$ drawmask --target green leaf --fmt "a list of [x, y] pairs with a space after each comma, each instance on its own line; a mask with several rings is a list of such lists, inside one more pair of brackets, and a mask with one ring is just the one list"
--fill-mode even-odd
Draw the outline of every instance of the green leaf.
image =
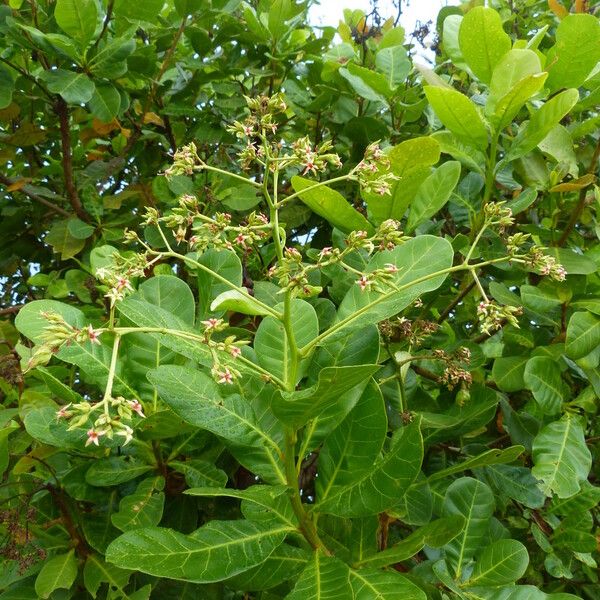
[[347, 233], [358, 230], [365, 230], [371, 235], [374, 231], [372, 225], [357, 211], [352, 207], [340, 193], [326, 186], [321, 186], [313, 190], [303, 191], [317, 183], [303, 177], [293, 176], [291, 180], [294, 191], [300, 192], [299, 197], [311, 210], [328, 221], [333, 226]]
[[498, 12], [490, 8], [478, 6], [469, 10], [462, 20], [459, 31], [459, 42], [460, 50], [466, 62], [476, 77], [485, 83], [490, 82], [494, 68], [505, 54], [511, 49], [511, 39], [503, 29], [501, 18]]
[[49, 91], [61, 95], [64, 100], [70, 104], [82, 104], [90, 101], [94, 93], [95, 88], [94, 84], [85, 73], [79, 73], [62, 69], [55, 69], [57, 70], [44, 71], [43, 75], [41, 76], [46, 83]]
[[522, 577], [527, 569], [529, 562], [529, 556], [526, 548], [521, 542], [511, 539], [502, 539], [494, 542], [483, 550], [475, 565], [471, 576], [465, 585], [472, 586], [501, 586], [513, 583]]
[[95, 32], [98, 18], [97, 6], [95, 0], [57, 0], [54, 12], [54, 16], [59, 27], [69, 36], [78, 40], [85, 46], [92, 38]]
[[432, 136], [424, 136], [405, 141], [386, 152], [392, 172], [398, 179], [391, 185], [391, 195], [382, 196], [375, 193], [361, 192], [367, 204], [370, 217], [378, 223], [390, 218], [400, 220], [417, 192], [419, 187], [429, 174], [431, 166], [438, 162], [440, 155], [440, 148], [438, 143]]
[[442, 511], [443, 516], [459, 515], [465, 519], [465, 527], [459, 535], [445, 547], [446, 555], [456, 574], [458, 580], [463, 570], [469, 561], [473, 559], [484, 543], [491, 518], [495, 510], [495, 504], [494, 497], [490, 489], [486, 484], [469, 477], [463, 477], [453, 482], [447, 489], [443, 504]]
[[325, 367], [320, 371], [317, 384], [301, 391], [295, 392], [281, 392], [275, 397], [272, 407], [275, 414], [286, 425], [298, 428], [305, 424], [311, 419], [319, 416], [338, 402], [341, 396], [356, 386], [367, 381], [380, 367], [376, 365], [362, 365], [358, 366], [338, 367]]
[[436, 472], [429, 476], [427, 480], [430, 483], [437, 480], [442, 479], [450, 475], [472, 469], [477, 467], [514, 462], [525, 450], [523, 446], [516, 445], [503, 449], [491, 449], [477, 456], [473, 457], [442, 470]]
[[365, 570], [350, 570], [350, 580], [354, 594], [354, 600], [426, 600], [427, 597], [424, 591], [409, 579], [398, 572], [391, 571]]
[[417, 194], [410, 205], [410, 211], [407, 226], [407, 231], [411, 232], [419, 225], [434, 215], [443, 208], [450, 198], [454, 189], [457, 185], [461, 170], [460, 163], [456, 161], [449, 161], [438, 168], [422, 183]]
[[428, 235], [422, 235], [412, 239], [390, 251], [383, 251], [376, 254], [367, 267], [367, 271], [384, 268], [386, 264], [395, 264], [400, 271], [393, 278], [394, 288], [383, 293], [373, 290], [362, 291], [356, 284], [348, 292], [339, 307], [335, 333], [328, 335], [328, 342], [347, 335], [346, 328], [351, 327], [355, 329], [380, 321], [398, 313], [424, 293], [437, 289], [445, 279], [446, 274], [440, 272], [451, 267], [453, 259], [452, 245], [445, 239]]
[[501, 357], [495, 359], [492, 370], [492, 376], [494, 381], [500, 390], [504, 392], [513, 392], [521, 390], [525, 388], [524, 375], [526, 365], [529, 359], [529, 356], [510, 356], [508, 357]]
[[594, 351], [600, 346], [600, 317], [587, 312], [577, 312], [572, 315], [567, 326], [565, 351], [568, 356], [575, 360], [582, 358]]
[[388, 452], [374, 463], [370, 470], [355, 477], [351, 483], [343, 486], [334, 486], [325, 500], [317, 504], [319, 512], [341, 516], [359, 517], [383, 512], [396, 504], [414, 480], [419, 472], [423, 457], [423, 443], [420, 431], [420, 420], [415, 420], [413, 423], [395, 432]]
[[444, 131], [433, 132], [432, 136], [439, 144], [441, 153], [448, 154], [472, 171], [484, 176], [484, 172], [481, 166], [485, 164], [485, 154], [472, 146], [464, 144], [461, 140], [450, 131]]
[[556, 30], [556, 43], [547, 53], [547, 67], [549, 74], [547, 85], [551, 92], [567, 87], [577, 88], [583, 84], [600, 59], [600, 24], [597, 17], [590, 14], [570, 14], [561, 20]]
[[221, 521], [213, 520], [189, 536], [167, 528], [150, 527], [127, 532], [120, 536], [109, 545], [106, 555], [107, 560], [123, 568], [131, 569], [159, 577], [202, 583], [221, 581], [251, 568], [262, 562], [283, 542], [285, 535], [293, 530], [286, 526], [257, 523], [243, 520], [235, 521]]
[[182, 18], [196, 13], [201, 11], [205, 7], [204, 0], [175, 0], [174, 4], [178, 14]]
[[[285, 370], [290, 353], [290, 349], [283, 323], [273, 317], [266, 317], [261, 322], [256, 332], [254, 340], [254, 349], [257, 354], [258, 361], [261, 366], [283, 381], [286, 376]], [[291, 326], [297, 347], [300, 348], [312, 341], [318, 334], [319, 329], [317, 316], [315, 310], [308, 302], [298, 299], [293, 299], [291, 303]], [[301, 364], [297, 374], [297, 381], [302, 377], [307, 361], [305, 360]], [[283, 305], [275, 305], [275, 310], [281, 310]]]
[[97, 593], [102, 583], [108, 583], [110, 587], [120, 590], [126, 586], [130, 577], [131, 572], [120, 569], [113, 565], [109, 565], [99, 556], [91, 553], [86, 560], [83, 572], [83, 579], [86, 590], [91, 594], [93, 598], [97, 598]]
[[188, 486], [193, 487], [213, 486], [218, 487], [224, 486], [227, 482], [228, 478], [227, 474], [216, 466], [211, 462], [205, 460], [193, 458], [184, 462], [180, 461], [170, 460], [169, 465], [172, 469], [184, 475]]
[[390, 98], [394, 92], [385, 76], [379, 73], [350, 62], [347, 66], [347, 72], [353, 77], [349, 78], [344, 75], [344, 69], [341, 69], [340, 72], [361, 96], [365, 97], [356, 87], [363, 87], [361, 84], [353, 85], [357, 83], [354, 77], [359, 77], [370, 89], [365, 93], [372, 95], [374, 91], [381, 96], [386, 98]]
[[513, 160], [529, 152], [545, 139], [548, 134], [576, 104], [579, 98], [579, 92], [575, 89], [568, 89], [561, 92], [546, 102], [534, 111], [529, 121], [526, 125], [519, 133], [508, 151], [507, 160]]
[[60, 253], [62, 260], [67, 260], [77, 255], [85, 247], [85, 240], [73, 236], [70, 231], [69, 226], [70, 219], [65, 221], [58, 221], [54, 223], [48, 232], [45, 238], [45, 242], [52, 246], [54, 253]]
[[345, 600], [354, 596], [350, 580], [350, 568], [340, 560], [332, 556], [325, 556], [316, 551], [299, 577], [291, 593], [286, 596], [284, 600]]
[[486, 114], [493, 114], [495, 107], [499, 101], [519, 84], [523, 80], [533, 75], [540, 74], [542, 70], [539, 57], [534, 51], [526, 49], [512, 49], [504, 55], [495, 67], [492, 76], [490, 84], [490, 92], [486, 104]]
[[496, 104], [492, 105], [494, 111], [490, 118], [497, 131], [500, 131], [510, 124], [513, 119], [526, 102], [541, 89], [546, 78], [546, 73], [542, 73], [529, 76], [520, 81], [504, 96], [498, 100]]
[[185, 281], [173, 276], [167, 275], [158, 275], [144, 281], [140, 285], [136, 296], [147, 302], [155, 307], [158, 307], [175, 315], [184, 323], [188, 325], [193, 325], [195, 318], [195, 303], [194, 296], [190, 288]]
[[465, 525], [465, 519], [459, 514], [435, 520], [416, 530], [406, 537], [392, 546], [362, 561], [359, 565], [374, 568], [379, 568], [393, 565], [411, 558], [420, 552], [425, 545], [436, 548], [444, 546], [458, 536], [462, 531]]
[[383, 397], [377, 385], [371, 382], [354, 407], [343, 421], [327, 438], [319, 453], [319, 476], [315, 481], [317, 496], [323, 502], [335, 486], [343, 486], [351, 484], [354, 479], [372, 468], [374, 463], [379, 458], [387, 432], [387, 418]]
[[280, 463], [281, 450], [276, 442], [265, 432], [259, 426], [251, 404], [236, 394], [222, 399], [217, 384], [207, 375], [197, 370], [173, 365], [164, 365], [148, 373], [148, 379], [156, 388], [161, 398], [177, 414], [188, 423], [209, 431], [244, 449], [238, 456], [243, 464], [262, 465], [261, 474], [265, 477], [275, 478], [281, 482], [285, 481]]
[[77, 218], [73, 218], [68, 220], [68, 231], [71, 236], [78, 239], [85, 239], [89, 238], [93, 234], [95, 230], [94, 226], [88, 224], [81, 220]]
[[560, 420], [549, 424], [542, 428], [533, 441], [533, 462], [532, 475], [542, 482], [541, 489], [548, 497], [554, 493], [560, 498], [567, 498], [576, 494], [580, 489], [581, 483], [587, 479], [592, 463], [591, 453], [586, 444], [583, 427], [574, 417], [566, 416]]
[[442, 123], [446, 127], [460, 140], [483, 150], [487, 149], [488, 141], [488, 132], [484, 121], [474, 103], [462, 93], [450, 88], [425, 86], [424, 90], [427, 98], [436, 115]]
[[529, 468], [518, 466], [499, 464], [501, 465], [487, 466], [482, 470], [486, 480], [490, 485], [499, 495], [508, 497], [530, 508], [539, 508], [545, 504], [545, 497], [538, 486], [538, 481], [532, 476]]
[[116, 88], [108, 83], [103, 84], [96, 84], [93, 96], [90, 99], [88, 105], [93, 116], [103, 123], [111, 123], [118, 113], [121, 105], [121, 96]]
[[133, 3], [129, 0], [116, 0], [114, 6], [114, 13], [117, 17], [126, 19], [135, 23], [142, 21], [148, 23], [157, 23], [162, 9], [164, 5], [164, 0], [147, 0], [139, 4]]
[[11, 103], [14, 90], [14, 83], [12, 75], [9, 69], [3, 65], [0, 65], [0, 110], [8, 107]]
[[[352, 88], [360, 97], [370, 101], [385, 103], [389, 93], [382, 95], [379, 90], [386, 91], [382, 84], [388, 84], [385, 80], [378, 82], [377, 77], [378, 73], [373, 73], [366, 69], [358, 67], [352, 68], [341, 68], [338, 72], [348, 82]], [[293, 178], [292, 183], [296, 192], [298, 189], [294, 183]], [[377, 85], [375, 90], [369, 83]], [[314, 212], [318, 212], [317, 211], [311, 206]], [[375, 77], [368, 75], [372, 73]], [[329, 187], [325, 189], [332, 191]]]
[[287, 32], [288, 26], [286, 23], [293, 15], [292, 5], [290, 0], [272, 0], [268, 12], [268, 28], [274, 39], [277, 39]]
[[122, 456], [115, 456], [94, 461], [86, 473], [86, 482], [97, 487], [106, 487], [120, 484], [136, 478], [152, 470], [153, 466], [140, 462], [132, 457]]
[[393, 89], [404, 83], [412, 67], [411, 61], [405, 48], [401, 45], [384, 48], [377, 51], [375, 61], [376, 68], [386, 76], [389, 87]]
[[537, 356], [530, 359], [527, 363], [524, 373], [524, 381], [526, 388], [530, 390], [544, 414], [556, 414], [561, 411], [563, 404], [566, 399], [567, 392], [562, 381], [560, 370], [557, 367], [555, 360], [548, 357]]
[[234, 589], [260, 591], [270, 589], [292, 579], [296, 579], [299, 574], [307, 565], [307, 561], [310, 556], [307, 551], [284, 543], [277, 547], [265, 561], [259, 565], [227, 580], [226, 585]]
[[119, 504], [119, 511], [111, 515], [112, 524], [122, 531], [127, 531], [144, 527], [155, 526], [159, 524], [163, 514], [165, 496], [162, 490], [164, 486], [164, 479], [161, 477], [156, 477], [143, 480], [139, 484], [135, 492], [124, 497]]
[[[235, 252], [210, 248], [196, 259], [198, 262], [207, 267], [227, 280], [237, 286], [242, 286], [242, 264]], [[200, 318], [206, 318], [210, 313], [210, 305], [213, 300], [222, 293], [232, 289], [224, 283], [216, 279], [210, 274], [201, 270], [197, 270], [198, 290], [198, 308]]]
[[245, 296], [236, 290], [227, 290], [218, 295], [212, 302], [210, 306], [210, 311], [215, 312], [230, 311], [248, 315], [261, 315], [265, 316], [270, 314], [261, 304], [257, 302], [251, 297]]
[[[204, 487], [194, 488], [184, 491], [187, 495], [203, 497], [227, 497], [240, 499], [245, 503], [249, 503], [262, 511], [263, 515], [260, 519], [258, 513], [247, 509], [242, 513], [252, 521], [267, 520], [274, 515], [281, 523], [286, 524], [293, 528], [298, 526], [297, 520], [291, 508], [288, 494], [289, 488], [283, 485], [271, 486], [260, 484], [251, 486], [244, 490], [237, 490], [229, 488]], [[284, 503], [278, 504], [278, 499], [283, 499]]]
[[65, 554], [55, 556], [45, 562], [44, 563], [35, 581], [35, 590], [39, 598], [48, 599], [54, 591], [58, 589], [69, 589], [73, 584], [77, 576], [78, 570], [77, 559], [75, 558], [74, 549]]

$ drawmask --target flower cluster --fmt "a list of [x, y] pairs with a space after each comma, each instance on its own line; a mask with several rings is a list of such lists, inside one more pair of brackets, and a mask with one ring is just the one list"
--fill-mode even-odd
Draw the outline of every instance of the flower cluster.
[[484, 206], [484, 214], [488, 225], [495, 226], [499, 228], [502, 231], [514, 224], [514, 218], [511, 209], [506, 206], [506, 202], [502, 201], [500, 202], [490, 202]]
[[342, 163], [339, 155], [331, 151], [333, 144], [329, 141], [322, 142], [320, 146], [313, 147], [308, 137], [304, 137], [297, 140], [292, 144], [293, 156], [296, 160], [295, 162], [303, 168], [302, 175], [311, 174], [316, 174], [323, 170], [328, 165], [338, 168], [342, 168]]
[[26, 371], [32, 369], [38, 366], [46, 365], [55, 354], [59, 351], [62, 346], [74, 343], [82, 343], [88, 341], [94, 344], [101, 344], [99, 338], [102, 332], [93, 328], [91, 324], [84, 328], [77, 328], [67, 323], [61, 315], [52, 311], [40, 312], [40, 316], [49, 323], [44, 328], [40, 338], [41, 343], [36, 346], [33, 353], [28, 362]]
[[564, 281], [566, 277], [567, 273], [566, 269], [552, 256], [544, 254], [544, 249], [538, 246], [532, 246], [527, 253], [525, 257], [525, 261], [528, 266], [539, 271], [540, 275], [547, 276], [556, 281]]
[[364, 157], [354, 169], [354, 176], [361, 186], [364, 191], [368, 193], [375, 193], [379, 195], [385, 195], [391, 193], [391, 184], [398, 178], [390, 171], [390, 162], [381, 149], [378, 142], [374, 142], [367, 147], [365, 151]]
[[507, 238], [506, 245], [510, 257], [518, 257], [529, 267], [538, 271], [540, 275], [547, 276], [556, 281], [564, 281], [567, 274], [566, 268], [557, 261], [555, 257], [545, 254], [545, 248], [534, 244], [525, 250], [523, 248], [529, 239], [531, 234], [521, 233], [517, 233]]
[[198, 155], [196, 146], [193, 142], [177, 150], [174, 154], [173, 161], [170, 167], [165, 170], [164, 175], [169, 178], [180, 175], [192, 175], [196, 170], [200, 170], [203, 164]]
[[[122, 436], [124, 446], [131, 441], [133, 436], [133, 429], [129, 424], [132, 420], [134, 412], [140, 417], [145, 418], [141, 402], [136, 399], [127, 400], [121, 396], [115, 398], [109, 397], [95, 403], [84, 402], [65, 405], [56, 412], [57, 419], [64, 419], [69, 421], [69, 431], [84, 426], [93, 418], [93, 424], [87, 431], [86, 446], [93, 445], [99, 446], [100, 438], [104, 436], [112, 440], [114, 435]], [[101, 413], [94, 419], [95, 412]]]
[[[110, 300], [111, 309], [118, 302], [124, 299], [126, 295], [134, 290], [131, 279], [145, 276], [145, 271], [149, 265], [147, 254], [135, 254], [128, 257], [124, 257], [118, 254], [114, 254], [112, 258], [112, 265], [98, 268], [95, 274], [96, 278], [108, 287], [108, 291], [104, 296]], [[129, 232], [129, 239], [132, 238], [131, 232]]]
[[222, 332], [227, 329], [228, 325], [223, 319], [217, 318], [209, 318], [200, 322], [203, 327], [204, 341], [207, 345], [212, 355], [213, 361], [213, 365], [211, 369], [211, 374], [217, 383], [222, 384], [231, 384], [242, 375], [231, 363], [231, 360], [225, 360], [224, 357], [229, 357], [234, 360], [242, 355], [241, 347], [249, 342], [237, 340], [235, 336], [229, 336], [221, 341], [214, 341], [213, 336]]
[[522, 313], [522, 308], [506, 305], [499, 305], [487, 299], [481, 301], [477, 308], [477, 315], [481, 332], [485, 334], [490, 334], [498, 330], [506, 323], [510, 324], [518, 328], [519, 326], [517, 317]]
[[379, 324], [380, 331], [383, 337], [389, 341], [393, 341], [397, 342], [404, 341], [408, 341], [409, 345], [412, 347], [421, 345], [427, 338], [439, 329], [439, 325], [434, 322], [421, 319], [411, 320], [405, 317], [396, 317], [396, 318], [383, 321]]
[[[242, 121], [236, 121], [227, 128], [229, 132], [233, 133], [237, 138], [246, 142], [245, 146], [238, 155], [243, 170], [247, 169], [255, 161], [261, 161], [265, 156], [265, 150], [263, 145], [266, 141], [266, 136], [275, 134], [278, 128], [277, 115], [283, 113], [287, 110], [287, 105], [282, 94], [278, 93], [273, 96], [259, 96], [255, 98], [245, 97], [250, 114]], [[272, 150], [277, 152], [277, 144]]]

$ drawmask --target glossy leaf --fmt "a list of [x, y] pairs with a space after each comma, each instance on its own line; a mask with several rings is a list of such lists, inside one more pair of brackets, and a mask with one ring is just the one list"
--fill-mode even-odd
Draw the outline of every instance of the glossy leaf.
[[350, 571], [350, 579], [355, 600], [425, 600], [426, 596], [425, 592], [409, 579], [403, 575], [397, 572], [391, 571], [367, 570], [362, 569]]
[[561, 21], [556, 30], [556, 43], [548, 52], [547, 60], [549, 73], [548, 86], [551, 91], [567, 87], [578, 87], [583, 83], [600, 59], [600, 25], [597, 18], [588, 14], [571, 14]]
[[510, 38], [503, 29], [499, 13], [490, 8], [478, 6], [469, 10], [462, 20], [459, 31], [459, 42], [460, 50], [466, 62], [476, 77], [485, 83], [489, 83], [492, 76], [493, 70], [502, 58], [511, 48], [511, 42]]
[[349, 327], [355, 328], [379, 321], [396, 314], [425, 292], [437, 289], [445, 278], [445, 274], [438, 274], [451, 266], [453, 258], [452, 248], [446, 240], [427, 235], [422, 235], [407, 242], [391, 251], [385, 251], [377, 254], [367, 267], [368, 271], [384, 268], [386, 264], [395, 264], [400, 272], [392, 279], [395, 287], [384, 293], [376, 291], [362, 291], [357, 284], [351, 288], [339, 307], [335, 334], [327, 336], [329, 341], [345, 335], [344, 328]]
[[409, 217], [407, 223], [407, 230], [411, 231], [426, 220], [433, 216], [444, 207], [450, 198], [458, 182], [461, 170], [459, 161], [449, 161], [438, 168], [422, 183], [416, 196], [411, 203]]
[[591, 454], [586, 445], [583, 428], [574, 417], [564, 417], [559, 421], [555, 421], [543, 427], [533, 441], [533, 462], [532, 475], [542, 482], [541, 487], [546, 495], [551, 496], [553, 492], [560, 498], [567, 498], [576, 494], [579, 490], [582, 482], [587, 478], [592, 463]]
[[54, 11], [54, 18], [61, 29], [69, 36], [78, 40], [84, 45], [92, 39], [96, 28], [98, 15], [97, 10], [97, 6], [93, 0], [57, 0]]
[[387, 432], [387, 419], [383, 398], [377, 386], [371, 382], [367, 387], [355, 406], [344, 420], [327, 438], [319, 454], [319, 477], [316, 482], [316, 491], [320, 501], [324, 501], [335, 486], [349, 485], [355, 478], [371, 469], [380, 455]]
[[247, 448], [241, 454], [243, 462], [248, 461], [250, 465], [258, 466], [255, 461], [263, 465], [265, 476], [274, 476], [285, 482], [279, 460], [281, 450], [276, 442], [260, 428], [251, 405], [237, 395], [222, 398], [217, 383], [204, 373], [184, 367], [171, 365], [160, 367], [148, 373], [148, 379], [157, 389], [160, 396], [170, 407], [175, 412], [188, 423], [207, 430], [227, 440], [233, 445]]
[[309, 561], [306, 567], [299, 577], [291, 593], [286, 596], [286, 600], [341, 600], [353, 597], [353, 591], [350, 581], [350, 570], [347, 565], [335, 557], [322, 555], [318, 550]]
[[314, 212], [342, 231], [349, 232], [362, 229], [372, 234], [373, 228], [363, 216], [351, 206], [340, 193], [324, 185], [311, 190], [309, 188], [315, 185], [314, 181], [294, 175], [291, 180], [294, 191], [299, 192], [299, 198]]
[[489, 525], [489, 521], [495, 511], [495, 503], [493, 494], [487, 485], [472, 478], [464, 477], [453, 482], [447, 489], [443, 504], [442, 515], [447, 516], [457, 515], [465, 518], [465, 525], [463, 531], [452, 541], [445, 548], [446, 555], [458, 579], [465, 567], [476, 555], [484, 543]]
[[580, 359], [594, 351], [600, 346], [600, 318], [588, 312], [575, 312], [570, 319], [567, 328], [565, 349], [568, 356], [573, 359]]
[[[258, 361], [261, 366], [280, 379], [285, 379], [286, 375], [285, 371], [290, 350], [289, 344], [282, 322], [272, 317], [267, 317], [261, 321], [256, 333], [254, 341], [254, 348], [258, 355]], [[294, 335], [296, 345], [300, 348], [312, 341], [318, 335], [318, 320], [315, 310], [308, 302], [295, 298], [292, 302], [291, 325]], [[302, 371], [296, 375], [299, 379], [302, 375]], [[278, 305], [276, 309], [282, 307]]]
[[473, 572], [466, 585], [497, 586], [513, 583], [523, 576], [529, 564], [529, 558], [527, 550], [523, 544], [516, 540], [510, 539], [502, 539], [495, 542], [485, 548], [476, 562]]
[[300, 392], [282, 392], [276, 397], [273, 406], [273, 411], [286, 425], [298, 428], [306, 423], [310, 419], [319, 417], [321, 413], [338, 403], [341, 396], [356, 386], [366, 381], [380, 368], [376, 365], [361, 365], [349, 367], [326, 367], [320, 371], [317, 384]]
[[66, 102], [72, 104], [78, 104], [85, 103], [91, 100], [93, 96], [95, 88], [94, 84], [85, 73], [76, 73], [62, 69], [58, 69], [53, 71], [46, 71], [44, 77], [48, 90], [56, 94], [61, 95]]
[[460, 140], [481, 149], [485, 149], [488, 144], [488, 132], [484, 121], [474, 103], [464, 95], [451, 88], [425, 86], [425, 94], [436, 115], [442, 123], [446, 127]]
[[78, 570], [74, 550], [69, 551], [71, 552], [55, 556], [46, 562], [38, 574], [35, 581], [35, 591], [38, 597], [45, 599], [50, 597], [53, 592], [58, 589], [69, 589], [73, 584], [77, 576]]
[[372, 469], [359, 475], [346, 485], [332, 487], [325, 500], [318, 502], [318, 508], [320, 512], [342, 516], [366, 516], [379, 513], [393, 506], [406, 491], [419, 472], [423, 456], [423, 445], [420, 429], [420, 423], [417, 419], [414, 423], [399, 430], [394, 434], [389, 451], [374, 463]]
[[561, 409], [566, 397], [565, 387], [561, 378], [560, 371], [556, 367], [556, 363], [552, 359], [540, 356], [531, 358], [527, 363], [524, 373], [524, 379], [525, 385], [532, 393], [537, 403], [545, 414], [557, 414]]
[[186, 535], [167, 528], [150, 527], [127, 532], [116, 539], [109, 547], [106, 555], [107, 561], [124, 568], [137, 570], [151, 575], [200, 583], [221, 581], [251, 568], [262, 562], [279, 546], [290, 529], [284, 526], [275, 527], [246, 521], [215, 521], [210, 522], [190, 535]]

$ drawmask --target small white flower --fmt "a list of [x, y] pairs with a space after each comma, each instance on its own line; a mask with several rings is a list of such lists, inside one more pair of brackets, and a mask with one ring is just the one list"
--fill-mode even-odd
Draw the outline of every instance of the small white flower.
[[105, 434], [103, 432], [99, 432], [93, 429], [91, 429], [87, 431], [87, 438], [88, 438], [85, 444], [86, 447], [92, 444], [99, 446], [99, 437]]

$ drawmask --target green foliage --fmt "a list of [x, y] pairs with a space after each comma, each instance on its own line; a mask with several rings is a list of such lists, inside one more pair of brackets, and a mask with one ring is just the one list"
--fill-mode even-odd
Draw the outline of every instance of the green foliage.
[[582, 1], [466, 1], [442, 9], [433, 30], [432, 69], [416, 54], [421, 32], [405, 32], [392, 15], [348, 9], [337, 27], [314, 28], [308, 21], [308, 0], [143, 0], [8, 0], [0, 6], [0, 508], [2, 523], [0, 599], [88, 600], [255, 600], [491, 600], [597, 598], [599, 521], [600, 265], [597, 184], [600, 150], [600, 28], [598, 7]]

